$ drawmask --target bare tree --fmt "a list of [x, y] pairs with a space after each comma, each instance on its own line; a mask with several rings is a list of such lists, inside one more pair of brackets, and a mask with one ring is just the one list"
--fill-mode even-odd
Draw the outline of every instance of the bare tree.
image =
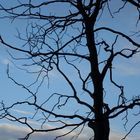
[[[122, 12], [128, 5], [133, 7], [138, 14], [140, 5], [139, 0], [123, 0], [117, 1], [119, 4], [117, 9], [112, 5], [116, 1], [108, 0], [47, 0], [35, 2], [31, 0], [20, 2], [19, 0], [15, 6], [8, 7], [1, 4], [0, 9], [2, 14], [0, 18], [9, 18], [13, 21], [17, 19], [23, 20], [29, 20], [30, 23], [27, 26], [25, 35], [23, 38], [22, 33], [18, 32], [18, 38], [26, 42], [20, 47], [14, 46], [1, 37], [1, 43], [7, 47], [15, 50], [25, 56], [24, 58], [16, 58], [13, 54], [9, 53], [13, 59], [24, 62], [24, 68], [19, 67], [19, 69], [24, 70], [29, 74], [37, 74], [36, 80], [28, 85], [22, 84], [17, 81], [10, 75], [9, 68], [7, 70], [8, 77], [14, 82], [29, 92], [29, 98], [23, 101], [19, 101], [7, 107], [4, 102], [1, 102], [1, 119], [6, 118], [9, 120], [17, 122], [27, 126], [30, 130], [25, 139], [28, 139], [33, 133], [40, 132], [49, 132], [63, 130], [67, 129], [64, 134], [55, 137], [58, 139], [66, 136], [76, 131], [76, 135], [71, 139], [77, 139], [84, 129], [86, 125], [93, 130], [93, 140], [109, 140], [110, 128], [109, 120], [117, 117], [122, 114], [125, 114], [126, 125], [129, 113], [133, 108], [140, 105], [140, 99], [139, 95], [128, 99], [124, 91], [124, 86], [120, 85], [114, 78], [115, 61], [119, 58], [124, 58], [129, 59], [131, 58], [140, 51], [140, 44], [134, 40], [139, 32], [135, 32], [132, 36], [113, 27], [103, 26], [102, 21], [108, 12], [111, 19], [115, 18], [115, 15], [124, 14]], [[67, 86], [68, 91], [53, 92], [48, 89], [48, 91], [53, 93], [47, 94], [43, 101], [39, 101], [39, 89], [46, 80], [48, 80], [48, 87], [51, 74], [54, 70], [60, 77], [60, 82], [63, 81], [63, 87]], [[22, 106], [24, 105], [34, 109], [33, 117], [21, 116], [16, 116], [11, 110], [17, 106]], [[105, 86], [106, 79], [110, 79], [108, 81], [111, 86], [118, 89], [115, 93], [110, 93], [106, 92]], [[36, 128], [28, 121], [31, 119], [36, 119], [41, 124], [41, 128]], [[118, 43], [124, 41], [130, 44], [128, 47], [123, 47]], [[112, 105], [106, 98], [107, 94], [115, 103]], [[130, 130], [123, 139], [125, 139], [133, 129], [139, 122], [137, 122]], [[54, 127], [43, 127], [48, 123], [52, 123]], [[136, 26], [139, 24], [139, 17], [134, 21]], [[112, 99], [112, 94], [117, 94], [117, 98]], [[33, 71], [31, 68], [37, 66], [37, 71]], [[31, 91], [35, 85], [37, 85], [36, 91]], [[64, 111], [71, 108], [71, 112], [66, 112]], [[107, 35], [110, 39], [105, 38]], [[55, 82], [53, 85], [55, 90]], [[125, 29], [129, 31], [131, 29]], [[71, 73], [68, 72], [69, 69]]]

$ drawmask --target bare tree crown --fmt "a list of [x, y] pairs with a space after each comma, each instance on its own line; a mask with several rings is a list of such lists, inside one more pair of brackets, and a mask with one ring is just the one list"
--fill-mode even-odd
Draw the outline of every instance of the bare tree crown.
[[[130, 59], [140, 51], [140, 43], [135, 41], [137, 31], [131, 36], [124, 32], [112, 27], [104, 26], [101, 24], [102, 20], [107, 13], [111, 21], [116, 15], [123, 14], [122, 12], [127, 6], [131, 6], [139, 13], [140, 4], [138, 0], [122, 0], [118, 1], [118, 9], [113, 11], [114, 7], [113, 5], [114, 1], [110, 0], [47, 0], [36, 2], [31, 0], [21, 2], [17, 1], [11, 7], [0, 3], [1, 18], [10, 18], [13, 22], [18, 19], [18, 20], [29, 21], [24, 35], [19, 31], [17, 37], [25, 43], [19, 47], [8, 43], [5, 38], [1, 37], [0, 41], [4, 46], [23, 54], [25, 54], [23, 58], [17, 58], [9, 51], [10, 56], [16, 61], [20, 61], [24, 64], [17, 69], [25, 70], [28, 74], [36, 74], [36, 80], [28, 85], [19, 82], [15, 80], [10, 73], [9, 66], [7, 69], [8, 78], [12, 80], [16, 84], [26, 90], [29, 96], [25, 100], [16, 102], [7, 108], [5, 102], [1, 102], [0, 119], [7, 118], [8, 120], [18, 122], [28, 127], [31, 131], [24, 137], [27, 139], [37, 132], [49, 132], [63, 130], [67, 130], [64, 134], [58, 135], [55, 139], [68, 136], [75, 131], [76, 135], [71, 138], [78, 139], [86, 127], [88, 127], [92, 129], [94, 133], [91, 139], [98, 140], [109, 140], [110, 126], [109, 120], [117, 117], [121, 114], [124, 114], [126, 122], [125, 127], [129, 116], [129, 111], [135, 107], [140, 105], [140, 100], [139, 95], [129, 99], [125, 95], [124, 86], [117, 82], [114, 77], [115, 61], [117, 58]], [[29, 106], [34, 112], [32, 118], [25, 116], [16, 116], [12, 111], [13, 107], [20, 106]], [[53, 83], [55, 93], [49, 89], [51, 76], [52, 73], [55, 73], [62, 84], [61, 91], [55, 91], [55, 83]], [[45, 97], [43, 101], [39, 102], [40, 99], [39, 90], [47, 80], [47, 83]], [[117, 89], [117, 93], [107, 93], [104, 84], [108, 78], [108, 81], [111, 86]], [[34, 128], [30, 123], [30, 119], [37, 120], [40, 124], [40, 128]], [[123, 47], [118, 43], [123, 41], [129, 42], [130, 46]], [[106, 93], [115, 103], [112, 105], [106, 98]], [[138, 121], [130, 130], [123, 139], [125, 139], [133, 129], [134, 127], [140, 123]], [[52, 124], [56, 127], [45, 128], [46, 124]], [[139, 17], [134, 21], [136, 26], [139, 24]], [[118, 98], [112, 99], [112, 94], [116, 94]], [[36, 91], [32, 88], [36, 85]], [[32, 70], [36, 67], [36, 71]], [[57, 80], [56, 84], [60, 83]]]

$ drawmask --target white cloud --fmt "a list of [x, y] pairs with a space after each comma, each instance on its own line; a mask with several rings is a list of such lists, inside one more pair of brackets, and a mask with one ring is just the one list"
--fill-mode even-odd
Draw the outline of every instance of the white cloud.
[[[24, 127], [14, 125], [8, 124], [4, 123], [6, 124], [0, 124], [0, 140], [18, 140], [16, 139], [21, 138], [25, 137], [25, 136], [29, 131], [30, 130]], [[42, 133], [36, 133], [31, 136], [29, 140], [44, 140], [49, 139], [47, 140], [52, 140], [54, 139], [56, 135], [60, 135], [64, 133], [64, 131], [60, 132], [56, 132]], [[69, 137], [62, 138], [61, 140], [68, 140], [76, 133], [72, 133]], [[80, 138], [80, 140], [85, 140], [87, 139], [86, 135], [81, 135]]]
[[[30, 130], [24, 127], [8, 124], [4, 123], [6, 124], [0, 124], [0, 140], [17, 140], [19, 138], [23, 138], [29, 131]], [[48, 139], [49, 140], [53, 140], [55, 136], [56, 135], [63, 134], [64, 132], [65, 131], [61, 132], [58, 133], [58, 132], [41, 133], [35, 133], [32, 137], [31, 136], [29, 140], [44, 140]], [[113, 130], [111, 131], [110, 140], [119, 140], [123, 138], [124, 136], [125, 135], [119, 132], [120, 131]], [[81, 134], [80, 138], [79, 136], [79, 140], [85, 140], [89, 139], [89, 138], [92, 133], [92, 131], [89, 131], [89, 128], [85, 128], [85, 130], [83, 134]], [[137, 137], [131, 137], [125, 139], [127, 140], [139, 140], [139, 139], [138, 135]], [[68, 140], [75, 134], [74, 132], [68, 137], [63, 138], [60, 140]]]
[[17, 140], [17, 138], [22, 137], [26, 134], [28, 130], [24, 128], [13, 125], [5, 124], [1, 124], [0, 127], [0, 139], [3, 140]]
[[[122, 139], [124, 135], [116, 130], [112, 130], [110, 136], [110, 140], [121, 140]], [[127, 140], [129, 140], [128, 138]]]
[[[121, 132], [118, 130], [112, 129], [114, 130], [111, 130], [110, 136], [110, 140], [122, 140], [124, 138], [127, 133], [128, 132]], [[133, 135], [133, 133], [131, 133], [123, 140], [140, 140], [140, 134], [137, 134]]]
[[[25, 136], [29, 131], [28, 129], [23, 127], [9, 124], [1, 124], [0, 127], [0, 139], [3, 140], [18, 140], [16, 139], [21, 138], [25, 137]], [[37, 133], [33, 135], [30, 139], [31, 140], [46, 140], [46, 138], [50, 140], [53, 140], [54, 136], [50, 133], [49, 134], [41, 133]]]

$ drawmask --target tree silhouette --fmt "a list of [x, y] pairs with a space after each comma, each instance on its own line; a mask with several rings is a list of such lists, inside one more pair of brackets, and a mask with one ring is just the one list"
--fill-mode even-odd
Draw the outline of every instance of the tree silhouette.
[[[121, 31], [122, 28], [120, 29], [107, 26], [103, 26], [104, 18], [108, 12], [110, 17], [109, 22], [117, 15], [121, 15], [123, 10], [128, 8], [126, 6], [132, 6], [139, 15], [139, 10], [140, 4], [138, 0], [120, 0], [117, 10], [115, 9], [113, 5], [116, 1], [106, 0], [55, 0], [35, 2], [31, 0], [27, 1], [19, 2], [14, 6], [8, 7], [0, 4], [1, 17], [5, 18], [9, 18], [13, 21], [17, 19], [30, 21], [26, 29], [26, 35], [23, 39], [22, 33], [18, 32], [18, 38], [26, 42], [20, 47], [14, 46], [1, 37], [1, 43], [5, 46], [9, 48], [25, 54], [25, 58], [15, 58], [14, 55], [9, 52], [10, 56], [14, 59], [20, 61], [24, 60], [25, 71], [29, 74], [33, 73], [37, 74], [36, 80], [28, 86], [20, 83], [11, 76], [8, 67], [7, 70], [8, 77], [16, 84], [27, 90], [30, 95], [26, 100], [16, 102], [7, 108], [4, 102], [1, 102], [1, 119], [6, 118], [12, 121], [18, 122], [28, 127], [31, 131], [25, 137], [27, 140], [33, 133], [40, 132], [48, 132], [63, 130], [67, 129], [64, 134], [55, 137], [57, 139], [69, 135], [76, 130], [77, 134], [73, 138], [77, 139], [86, 126], [93, 130], [93, 140], [109, 140], [110, 128], [110, 122], [109, 120], [117, 117], [123, 113], [127, 124], [129, 111], [135, 107], [140, 105], [140, 96], [134, 96], [130, 99], [125, 96], [124, 86], [120, 85], [114, 78], [113, 76], [116, 69], [115, 62], [118, 58], [130, 59], [131, 58], [140, 51], [140, 45], [137, 41], [136, 37], [139, 32], [134, 32], [133, 36], [130, 36], [128, 32]], [[60, 89], [63, 91], [54, 92], [48, 89], [49, 93], [43, 101], [38, 101], [39, 87], [40, 89], [42, 85], [48, 78], [48, 83], [54, 71], [63, 83]], [[15, 115], [11, 110], [17, 106], [22, 106], [24, 105], [34, 109], [34, 114], [30, 119], [28, 116], [20, 117]], [[41, 128], [36, 128], [28, 121], [31, 119], [37, 119], [41, 123]], [[106, 81], [115, 89], [114, 93], [106, 92], [105, 85]], [[140, 122], [137, 122], [130, 130], [123, 139], [125, 139], [129, 134]], [[119, 43], [124, 41], [130, 44], [126, 48]], [[52, 123], [54, 127], [43, 127], [48, 123]], [[134, 22], [136, 27], [139, 23], [139, 17]], [[37, 88], [34, 93], [31, 89], [37, 84]], [[37, 66], [37, 71], [33, 71], [31, 68]], [[115, 101], [113, 105], [111, 104], [109, 100]], [[116, 98], [112, 98], [112, 94], [115, 94]], [[71, 110], [70, 112], [66, 112], [67, 108]], [[54, 90], [56, 86], [55, 83], [53, 83]], [[69, 89], [66, 93], [65, 87]], [[106, 95], [110, 97], [108, 101]], [[125, 30], [129, 31], [132, 29], [127, 29]], [[20, 67], [19, 69], [24, 69]]]

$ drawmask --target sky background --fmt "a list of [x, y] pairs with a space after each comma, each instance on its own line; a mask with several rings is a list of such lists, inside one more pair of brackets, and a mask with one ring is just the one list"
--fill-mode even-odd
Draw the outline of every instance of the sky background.
[[[13, 77], [16, 77], [16, 81], [17, 80], [25, 81], [25, 83], [29, 81], [34, 81], [35, 77], [31, 74], [30, 77], [25, 77], [23, 71], [17, 70], [12, 62], [11, 58], [8, 56], [6, 48], [0, 45], [0, 61], [1, 65], [0, 70], [0, 83], [1, 87], [0, 94], [0, 100], [5, 102], [8, 106], [9, 105], [18, 100], [28, 97], [27, 92], [22, 89], [9, 80], [6, 73], [7, 65], [8, 63], [10, 66], [10, 72]], [[130, 60], [119, 58], [115, 61], [115, 67], [116, 69], [114, 77], [120, 84], [125, 85], [125, 91], [128, 97], [130, 98], [137, 95], [140, 95], [140, 91], [139, 87], [140, 83], [140, 54], [137, 54]], [[96, 26], [107, 26], [115, 28], [117, 30], [127, 33], [131, 35], [134, 31], [139, 31], [139, 25], [136, 27], [134, 22], [138, 16], [138, 14], [133, 6], [128, 5], [128, 9], [122, 10], [120, 15], [118, 14], [115, 15], [115, 18], [110, 18], [110, 16], [106, 11], [105, 14], [106, 14], [99, 24]], [[0, 19], [0, 33], [7, 42], [17, 46], [22, 43], [16, 38], [17, 32], [17, 28], [21, 32], [25, 31], [26, 24], [30, 21], [15, 20], [14, 23], [7, 19]], [[19, 137], [23, 137], [28, 131], [25, 127], [18, 124], [14, 124], [5, 120], [0, 120], [0, 139], [5, 140], [15, 140]], [[118, 140], [124, 136], [126, 132], [123, 126], [124, 121], [122, 121], [123, 115], [111, 121], [111, 140]], [[52, 72], [51, 75], [52, 79], [49, 84], [53, 84], [54, 81], [58, 81], [55, 87], [55, 91], [63, 89], [63, 91], [67, 91], [67, 87], [62, 87], [62, 82], [58, 76], [58, 72]], [[48, 134], [35, 134], [30, 140], [46, 140], [46, 138], [50, 140], [57, 134], [50, 133]], [[127, 140], [139, 140], [140, 136], [140, 123], [135, 129]], [[25, 108], [17, 108], [12, 111], [23, 115], [32, 115], [32, 110]], [[82, 135], [81, 134], [80, 140], [85, 140], [92, 134], [87, 127]], [[132, 114], [129, 119], [128, 126], [128, 131], [131, 125], [139, 119], [139, 117], [134, 118]], [[114, 90], [108, 82], [107, 78], [105, 85], [107, 92], [114, 92]], [[113, 104], [115, 96], [109, 94], [106, 98], [110, 100], [110, 104]], [[119, 6], [119, 2], [114, 1], [112, 5], [114, 12]], [[47, 81], [45, 82], [40, 90], [42, 93], [46, 91]], [[127, 41], [121, 42], [120, 40], [119, 45], [122, 46], [126, 46], [131, 45]], [[108, 34], [103, 34], [101, 35], [107, 39], [109, 39], [112, 37]], [[32, 122], [33, 125], [37, 126], [40, 125], [36, 122]], [[61, 11], [57, 6], [55, 10], [61, 12]], [[7, 6], [12, 3], [7, 1]], [[16, 64], [17, 66], [21, 66], [17, 61]], [[0, 0], [0, 4], [4, 2], [3, 0]], [[70, 69], [68, 73], [72, 76]], [[13, 53], [18, 56], [18, 52]], [[112, 100], [109, 99], [111, 95]], [[136, 38], [137, 42], [139, 38]], [[85, 70], [85, 67], [82, 68]], [[70, 77], [73, 78], [75, 77]], [[52, 90], [54, 89], [49, 89]]]

